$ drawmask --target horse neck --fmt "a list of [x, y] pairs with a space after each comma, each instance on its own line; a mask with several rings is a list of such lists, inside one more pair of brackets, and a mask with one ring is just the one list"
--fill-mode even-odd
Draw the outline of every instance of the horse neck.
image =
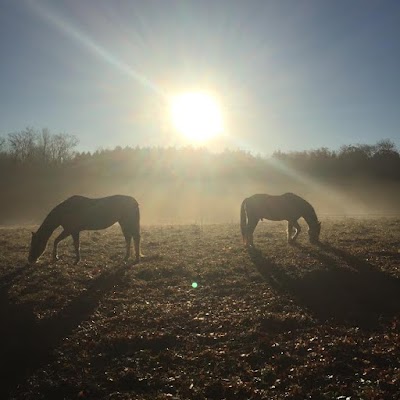
[[310, 204], [303, 216], [304, 219], [309, 226], [311, 228], [316, 226], [318, 222], [318, 219], [314, 209]]
[[50, 212], [41, 225], [38, 230], [37, 233], [41, 238], [47, 242], [51, 235], [54, 231], [60, 224], [57, 222], [58, 218], [56, 218], [53, 212]]

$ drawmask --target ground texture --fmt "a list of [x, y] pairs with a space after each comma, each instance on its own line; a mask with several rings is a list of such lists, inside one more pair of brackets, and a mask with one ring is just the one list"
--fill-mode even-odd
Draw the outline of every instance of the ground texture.
[[147, 256], [140, 265], [123, 264], [124, 241], [118, 225], [103, 231], [83, 233], [81, 237], [82, 261], [75, 267], [71, 240], [60, 244], [61, 260], [54, 264], [49, 262], [49, 252], [34, 266], [25, 266], [31, 229], [18, 227], [0, 229], [0, 353], [1, 399], [352, 399], [400, 399], [400, 219], [324, 218], [320, 246], [308, 244], [305, 226], [296, 246], [286, 244], [285, 223], [262, 222], [255, 231], [256, 248], [249, 251], [243, 248], [238, 225], [144, 226], [142, 251]]

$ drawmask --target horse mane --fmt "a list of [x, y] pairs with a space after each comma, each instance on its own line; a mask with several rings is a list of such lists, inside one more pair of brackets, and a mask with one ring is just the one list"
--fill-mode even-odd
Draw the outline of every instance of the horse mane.
[[60, 225], [57, 221], [56, 223], [59, 210], [69, 199], [67, 199], [53, 208], [48, 214], [43, 221], [36, 233], [46, 238], [46, 242], [50, 237], [54, 230]]
[[305, 215], [303, 215], [303, 217], [309, 226], [314, 226], [317, 222], [318, 224], [318, 218], [314, 208], [309, 202], [303, 199], [303, 202], [304, 200], [306, 206]]
[[297, 199], [298, 202], [302, 203], [303, 207], [304, 215], [302, 215], [305, 220], [309, 226], [313, 226], [318, 223], [318, 218], [317, 216], [314, 208], [308, 201], [301, 197], [291, 192], [286, 193], [281, 196], [287, 197], [285, 198]]

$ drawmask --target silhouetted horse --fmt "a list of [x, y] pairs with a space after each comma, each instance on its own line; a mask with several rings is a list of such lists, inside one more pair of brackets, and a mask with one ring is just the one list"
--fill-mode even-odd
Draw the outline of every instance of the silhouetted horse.
[[[240, 217], [241, 232], [245, 245], [253, 246], [253, 233], [259, 220], [266, 219], [275, 221], [288, 220], [288, 229], [287, 233], [288, 243], [294, 242], [301, 230], [300, 226], [297, 221], [299, 218], [303, 217], [309, 226], [309, 238], [311, 243], [318, 243], [321, 226], [314, 209], [306, 200], [292, 193], [287, 193], [280, 195], [256, 194], [248, 198], [244, 199], [241, 206]], [[292, 235], [293, 228], [296, 232]]]
[[57, 250], [58, 243], [70, 235], [72, 236], [76, 255], [76, 264], [80, 259], [80, 248], [79, 237], [80, 231], [87, 230], [99, 230], [107, 228], [117, 222], [120, 224], [126, 243], [126, 251], [125, 260], [128, 260], [131, 254], [131, 240], [133, 237], [135, 249], [136, 262], [140, 262], [140, 217], [139, 206], [137, 202], [133, 197], [121, 195], [117, 195], [96, 199], [92, 199], [76, 195], [69, 198], [55, 207], [47, 216], [39, 228], [36, 233], [32, 233], [32, 237], [28, 261], [35, 262], [43, 253], [50, 237], [54, 230], [61, 225], [64, 229], [54, 241], [53, 254], [53, 261], [58, 259]]

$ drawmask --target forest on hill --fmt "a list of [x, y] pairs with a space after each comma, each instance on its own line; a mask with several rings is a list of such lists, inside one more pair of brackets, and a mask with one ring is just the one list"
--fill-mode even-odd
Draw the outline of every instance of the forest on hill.
[[275, 194], [291, 191], [308, 198], [320, 214], [394, 214], [400, 212], [400, 153], [391, 140], [382, 140], [373, 145], [363, 144], [344, 145], [337, 150], [325, 148], [295, 152], [276, 152], [268, 157], [253, 154], [240, 150], [226, 150], [220, 153], [214, 153], [204, 148], [118, 147], [88, 152], [77, 151], [79, 140], [76, 136], [68, 134], [55, 134], [46, 129], [38, 130], [27, 128], [23, 131], [11, 133], [0, 138], [0, 223], [40, 222], [52, 207], [73, 194], [101, 197], [116, 193], [133, 195], [141, 204], [144, 223], [188, 223], [237, 222], [240, 200], [256, 192]]

